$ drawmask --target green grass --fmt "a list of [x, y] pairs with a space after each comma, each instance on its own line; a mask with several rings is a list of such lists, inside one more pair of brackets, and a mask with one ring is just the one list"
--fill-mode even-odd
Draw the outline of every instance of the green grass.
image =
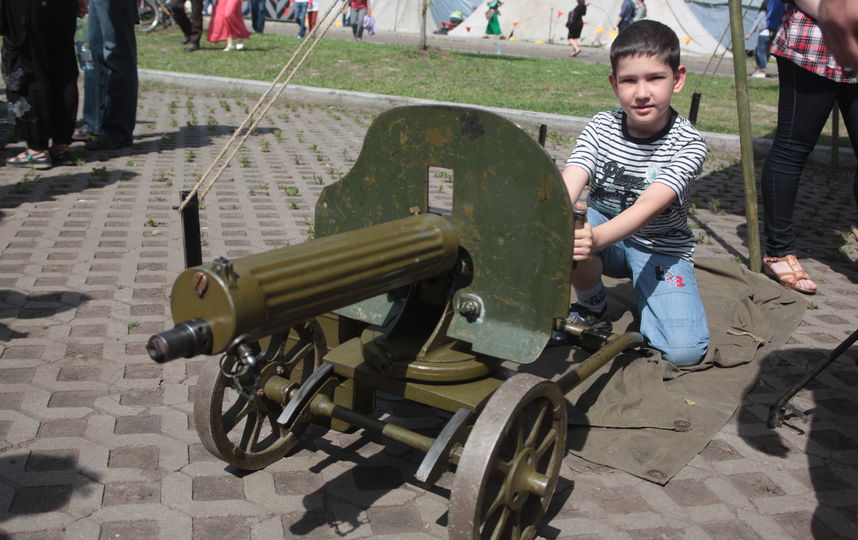
[[[415, 46], [409, 47], [327, 39], [320, 43], [294, 79], [292, 84], [367, 92], [586, 117], [618, 106], [607, 80], [609, 65], [590, 64], [568, 59], [551, 59], [459, 52], [436, 49], [421, 51]], [[301, 42], [291, 35], [255, 34], [242, 52], [226, 53], [214, 45], [205, 43], [200, 51], [190, 54], [182, 50], [178, 28], [138, 35], [139, 63], [142, 68], [269, 81], [273, 80]], [[703, 131], [738, 134], [735, 89], [732, 78], [700, 75], [691, 73], [682, 93], [674, 97], [674, 108], [688, 116], [693, 91], [703, 91], [697, 126]], [[771, 137], [776, 121], [778, 85], [771, 81], [750, 80], [752, 130], [755, 137]]]

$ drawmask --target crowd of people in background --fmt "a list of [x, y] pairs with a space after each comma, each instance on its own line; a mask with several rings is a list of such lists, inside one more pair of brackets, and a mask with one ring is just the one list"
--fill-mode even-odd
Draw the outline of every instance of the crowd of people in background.
[[[5, 165], [43, 170], [76, 163], [70, 148], [74, 141], [83, 142], [86, 149], [91, 151], [123, 149], [132, 146], [136, 117], [138, 91], [136, 25], [138, 21], [138, 0], [1, 0], [0, 5], [0, 34], [2, 38], [2, 71], [6, 87], [7, 108], [14, 125], [14, 136], [25, 143], [25, 149], [5, 159]], [[186, 0], [169, 0], [173, 18], [183, 34], [183, 44], [189, 52], [199, 50], [203, 32], [203, 12], [213, 3], [206, 39], [211, 43], [226, 42], [225, 51], [242, 50], [250, 34], [242, 17], [242, 0], [189, 0], [190, 9], [186, 10]], [[316, 26], [319, 0], [295, 0], [292, 8], [299, 24], [298, 38], [302, 38]], [[350, 14], [349, 20], [355, 39], [361, 39], [369, 6], [368, 0], [350, 0], [348, 7]], [[266, 0], [249, 0], [253, 30], [262, 34], [266, 15]], [[79, 66], [76, 51], [76, 39], [85, 42], [92, 58]], [[79, 71], [83, 70], [83, 104], [81, 121], [76, 123], [80, 98], [78, 84]], [[77, 36], [79, 21], [86, 16], [85, 36]]]

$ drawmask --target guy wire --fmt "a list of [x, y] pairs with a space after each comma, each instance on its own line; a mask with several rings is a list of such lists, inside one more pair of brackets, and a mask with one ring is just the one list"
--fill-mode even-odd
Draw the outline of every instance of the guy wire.
[[[217, 171], [200, 195], [201, 201], [221, 176], [237, 152], [244, 144], [249, 136], [258, 125], [273, 104], [287, 87], [294, 76], [335, 21], [337, 17], [328, 17], [336, 6], [340, 12], [348, 0], [337, 0], [331, 4], [322, 17], [322, 21], [327, 21], [323, 28], [322, 25], [315, 26], [306, 40], [302, 40], [290, 59], [274, 79], [269, 87], [260, 97], [251, 109], [239, 127], [235, 129], [231, 137], [177, 209], [179, 213], [184, 209], [203, 184], [217, 164], [221, 163]], [[290, 69], [295, 59], [303, 50], [312, 38], [312, 43], [294, 68]], [[281, 86], [277, 89], [280, 80], [288, 71], [288, 76]], [[254, 116], [262, 106], [262, 110], [254, 121]], [[233, 144], [241, 132], [241, 137], [237, 144]], [[224, 161], [224, 155], [229, 151], [231, 151]], [[271, 97], [276, 88], [277, 92]], [[252, 119], [252, 124], [247, 128]]]

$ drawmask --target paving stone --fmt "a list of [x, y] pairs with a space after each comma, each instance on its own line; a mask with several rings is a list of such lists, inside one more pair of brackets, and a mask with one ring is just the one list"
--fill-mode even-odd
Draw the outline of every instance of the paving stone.
[[193, 443], [188, 446], [188, 454], [189, 462], [194, 463], [202, 461], [218, 461], [218, 458], [214, 457], [201, 443]]
[[161, 393], [159, 391], [147, 390], [131, 390], [123, 393], [120, 397], [120, 404], [128, 406], [149, 406], [160, 405], [163, 400]]
[[[135, 305], [131, 306], [130, 315], [133, 316], [139, 316], [156, 315], [160, 316], [166, 314], [166, 306], [162, 304], [142, 304], [140, 305]], [[156, 278], [161, 276], [152, 276]]]
[[772, 518], [791, 538], [838, 538], [839, 536], [819, 518], [808, 512], [790, 512], [772, 516]]
[[672, 479], [663, 489], [677, 505], [684, 506], [698, 506], [715, 504], [720, 502], [719, 498], [701, 482], [694, 480]]
[[159, 463], [160, 449], [156, 446], [126, 446], [112, 449], [109, 456], [108, 467], [114, 468], [156, 469]]
[[356, 485], [359, 490], [390, 490], [400, 487], [404, 482], [401, 472], [396, 468], [387, 466], [381, 467], [370, 467], [355, 468], [352, 472]]
[[243, 483], [241, 479], [231, 476], [204, 476], [193, 478], [193, 499], [203, 501], [241, 499], [244, 495]]
[[28, 487], [21, 487], [16, 489], [9, 513], [14, 515], [31, 514], [38, 514], [55, 511], [60, 511], [66, 508], [72, 493], [72, 488], [68, 485], [56, 485], [52, 486]]
[[419, 513], [410, 505], [376, 508], [368, 508], [367, 511], [372, 529], [373, 533], [377, 535], [392, 534], [404, 534], [420, 530], [422, 527], [422, 519]]
[[9, 432], [13, 424], [13, 422], [12, 421], [8, 421], [2, 420], [4, 421], [0, 421], [0, 438], [5, 438]]
[[[305, 512], [293, 512], [282, 516], [281, 520], [283, 525], [284, 537], [288, 539], [307, 538], [333, 538], [342, 537], [344, 534], [338, 534], [335, 525], [335, 518], [330, 514], [326, 512]], [[350, 529], [350, 525], [344, 524], [346, 529]]]
[[706, 523], [699, 526], [714, 540], [748, 540], [761, 538], [758, 534], [746, 524], [739, 521], [731, 521], [729, 522]]
[[97, 391], [57, 391], [52, 394], [48, 402], [48, 407], [85, 407], [92, 408], [95, 400], [98, 396]]
[[157, 522], [152, 520], [143, 520], [141, 521], [121, 522], [105, 523], [101, 525], [99, 540], [157, 540], [160, 538], [159, 533], [159, 526]]
[[114, 432], [119, 435], [126, 434], [134, 434], [159, 433], [161, 426], [161, 418], [158, 416], [122, 416], [116, 418], [116, 422]]
[[121, 482], [107, 483], [105, 486], [103, 504], [107, 506], [125, 504], [138, 504], [155, 503], [160, 502], [161, 483], [157, 482]]
[[0, 393], [0, 409], [7, 410], [16, 410], [20, 409], [20, 405], [22, 398], [22, 394], [18, 393]]
[[287, 472], [276, 472], [273, 476], [275, 491], [278, 495], [308, 495], [323, 488], [324, 484], [324, 479], [317, 475], [310, 472], [292, 471]]
[[45, 421], [41, 423], [38, 433], [39, 438], [74, 437], [78, 437], [83, 435], [87, 427], [87, 420], [84, 418], [71, 418], [67, 419], [62, 419]]
[[603, 489], [592, 494], [594, 501], [604, 510], [610, 513], [619, 513], [633, 511], [648, 511], [650, 508], [642, 497], [636, 493], [626, 489], [620, 488], [615, 489]]
[[97, 344], [69, 343], [66, 348], [66, 357], [72, 357], [81, 359], [98, 360], [102, 358], [103, 354], [103, 344]]
[[232, 516], [228, 517], [216, 517], [194, 518], [193, 523], [193, 539], [206, 540], [212, 538], [226, 538], [238, 540], [246, 539], [250, 539], [250, 528], [245, 518], [237, 516]]
[[65, 537], [65, 530], [42, 530], [44, 531], [28, 532], [16, 532], [14, 535], [14, 540], [63, 540]]
[[57, 381], [98, 381], [101, 372], [101, 369], [95, 366], [89, 365], [70, 365], [61, 368], [57, 376]]
[[124, 377], [127, 379], [149, 379], [160, 378], [162, 375], [162, 371], [161, 366], [154, 364], [135, 364], [133, 365], [129, 365], [125, 367]]
[[33, 346], [10, 346], [2, 353], [2, 359], [6, 360], [29, 359], [34, 359], [41, 358], [44, 351], [44, 346], [31, 345]]
[[35, 368], [2, 368], [0, 371], [0, 381], [4, 384], [19, 384], [31, 382], [35, 371]]
[[64, 449], [62, 450], [41, 450], [37, 452], [31, 452], [26, 463], [25, 470], [29, 472], [38, 472], [70, 470], [76, 466], [78, 458], [78, 451], [74, 449]]

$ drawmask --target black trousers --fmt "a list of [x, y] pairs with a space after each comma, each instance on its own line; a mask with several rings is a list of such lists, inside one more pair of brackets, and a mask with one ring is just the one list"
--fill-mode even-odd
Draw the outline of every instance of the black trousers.
[[16, 135], [27, 143], [28, 148], [45, 151], [51, 144], [71, 144], [78, 103], [77, 77], [78, 71], [74, 45], [78, 4], [76, 0], [5, 0], [6, 35], [3, 40], [2, 57], [2, 71], [4, 76], [9, 113], [14, 118]]
[[184, 0], [170, 0], [170, 6], [174, 19], [184, 34], [191, 42], [199, 44], [203, 30], [203, 0], [191, 0], [191, 14], [190, 19], [184, 11]]
[[[766, 255], [774, 257], [781, 257], [795, 253], [795, 236], [793, 226], [793, 212], [796, 204], [800, 178], [809, 154], [814, 148], [834, 105], [839, 106], [854, 151], [858, 156], [858, 84], [841, 83], [832, 81], [799, 67], [791, 61], [777, 57], [779, 78], [778, 123], [772, 147], [767, 157], [761, 176], [762, 196], [766, 242]], [[853, 183], [854, 197], [858, 205], [858, 170], [856, 170]]]

